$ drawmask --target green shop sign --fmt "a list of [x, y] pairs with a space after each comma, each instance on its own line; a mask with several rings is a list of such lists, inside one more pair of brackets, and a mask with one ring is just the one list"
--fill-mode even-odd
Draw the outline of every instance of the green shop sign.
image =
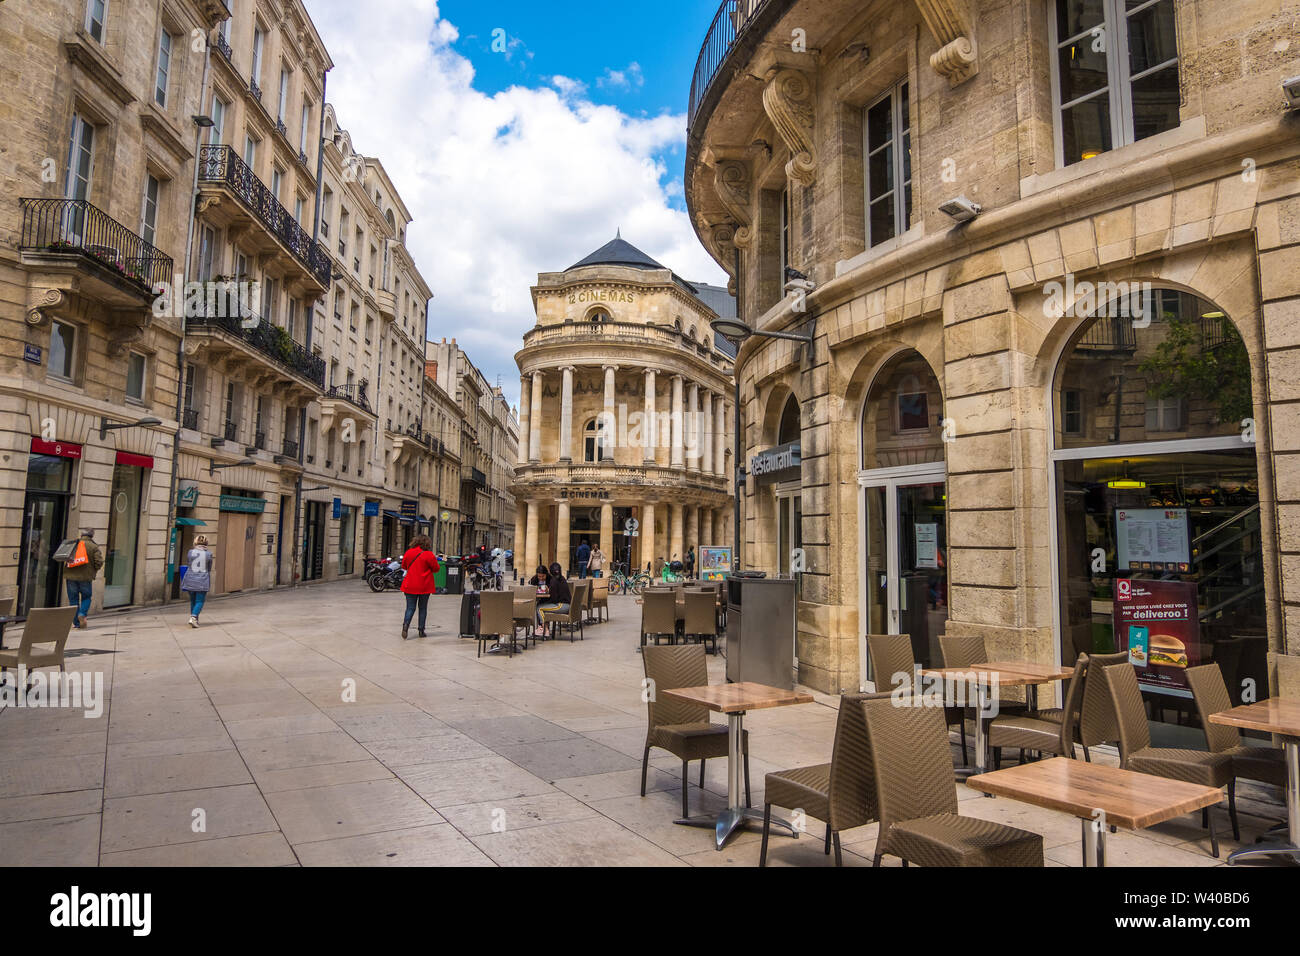
[[228, 512], [261, 513], [265, 510], [266, 500], [259, 497], [248, 497], [223, 494], [219, 500], [219, 510]]

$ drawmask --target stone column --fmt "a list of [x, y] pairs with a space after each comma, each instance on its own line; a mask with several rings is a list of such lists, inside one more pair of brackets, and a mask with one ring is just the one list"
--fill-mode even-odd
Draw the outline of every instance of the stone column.
[[531, 567], [526, 559], [526, 552], [522, 549], [526, 546], [528, 506], [520, 500], [517, 504], [514, 544], [513, 549], [515, 553], [514, 564], [514, 580], [519, 580], [521, 576], [525, 579], [531, 574], [523, 576], [522, 572]]
[[700, 413], [698, 418], [699, 426], [697, 456], [698, 466], [701, 473], [708, 475], [713, 473], [715, 456], [714, 447], [714, 411], [712, 393], [707, 389], [700, 389]]
[[649, 565], [651, 570], [656, 556], [654, 552], [656, 547], [655, 532], [655, 502], [646, 502], [642, 507], [642, 515], [639, 528], [640, 532], [639, 567], [632, 570], [639, 570]]
[[702, 432], [699, 419], [700, 415], [700, 390], [697, 383], [693, 382], [689, 385], [687, 408], [687, 419], [685, 432], [687, 445], [686, 460], [689, 471], [699, 473], [701, 464], [701, 450], [700, 443]]
[[[519, 422], [522, 428], [528, 429], [530, 421], [531, 399], [531, 374], [521, 376], [520, 409]], [[525, 431], [525, 437], [517, 444], [517, 463], [522, 466], [527, 464], [529, 459], [529, 440]]]
[[708, 509], [701, 507], [696, 510], [696, 521], [694, 541], [697, 553], [697, 567], [699, 559], [699, 549], [706, 544], [711, 542], [705, 539], [710, 538], [710, 518]]
[[615, 377], [617, 370], [617, 365], [605, 365], [603, 369], [604, 373], [604, 425], [605, 429], [603, 449], [601, 456], [602, 461], [614, 461], [614, 448], [617, 436]]
[[568, 576], [570, 555], [570, 511], [568, 499], [562, 499], [557, 502], [557, 517], [555, 534], [556, 542], [556, 559], [565, 575]]
[[672, 380], [672, 397], [670, 426], [671, 430], [671, 454], [670, 463], [673, 468], [684, 468], [683, 449], [683, 379], [681, 375], [673, 375]]
[[653, 464], [656, 460], [657, 431], [656, 424], [656, 374], [654, 369], [646, 368], [645, 373], [645, 393], [644, 412], [645, 420], [642, 432], [642, 439], [645, 447], [644, 454], [644, 463]]
[[715, 462], [714, 471], [718, 476], [726, 477], [726, 448], [728, 443], [726, 424], [726, 407], [724, 395], [717, 395], [715, 399], [715, 446], [714, 450]]
[[539, 371], [533, 373], [528, 431], [529, 462], [535, 464], [540, 462], [543, 373]]
[[533, 568], [540, 562], [539, 549], [539, 518], [537, 501], [529, 500], [526, 505], [526, 522], [525, 547], [522, 553], [522, 567], [521, 572], [525, 580], [531, 577]]
[[602, 501], [601, 508], [599, 547], [605, 558], [605, 567], [602, 572], [606, 578], [610, 575], [613, 558], [614, 541], [613, 510], [612, 501]]
[[560, 440], [559, 461], [564, 462], [572, 462], [572, 422], [573, 400], [573, 366], [564, 366], [562, 370], [562, 385], [560, 419]]
[[671, 505], [670, 544], [668, 551], [664, 556], [666, 561], [671, 562], [676, 554], [676, 560], [681, 560], [683, 553], [683, 505], [674, 501]]

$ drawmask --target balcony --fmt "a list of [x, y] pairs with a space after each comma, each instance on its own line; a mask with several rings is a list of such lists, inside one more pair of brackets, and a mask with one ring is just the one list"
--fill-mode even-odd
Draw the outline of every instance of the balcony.
[[327, 391], [325, 397], [329, 399], [341, 399], [347, 401], [370, 414], [374, 413], [368, 402], [366, 393], [367, 387], [365, 383], [354, 384], [336, 385], [330, 387]]
[[[282, 264], [292, 269], [303, 288], [298, 291], [323, 295], [330, 287], [331, 264], [329, 255], [295, 220], [230, 146], [213, 145], [200, 148], [199, 188], [203, 200], [212, 200], [201, 206], [206, 217], [222, 226], [258, 224], [266, 234], [257, 251], [261, 253], [278, 253]], [[237, 203], [222, 202], [226, 195], [238, 199]], [[256, 230], [246, 234], [256, 243]]]
[[727, 492], [728, 477], [656, 465], [617, 465], [609, 463], [604, 465], [586, 464], [567, 464], [524, 465], [515, 468], [515, 484], [526, 487], [553, 486], [567, 489], [571, 486], [587, 486], [611, 489], [634, 487], [667, 487], [721, 493]]
[[[324, 359], [309, 352], [283, 329], [257, 316], [242, 320], [236, 316], [215, 316], [199, 315], [187, 319], [187, 334], [196, 338], [209, 338], [204, 347], [215, 353], [222, 353], [229, 361], [241, 355], [262, 365], [268, 364], [286, 373], [280, 384], [297, 391], [309, 391], [308, 399], [324, 387], [325, 367]], [[245, 323], [254, 321], [258, 324], [245, 327]]]
[[233, 63], [233, 54], [229, 42], [219, 30], [215, 38], [214, 45], [219, 54], [229, 63]]
[[791, 0], [723, 0], [708, 30], [697, 59], [691, 83], [688, 106], [688, 130], [694, 133], [697, 120], [712, 89], [714, 82], [724, 71], [739, 41], [752, 39], [760, 40], [765, 32], [757, 22], [760, 18], [769, 26], [787, 8], [791, 6]]
[[471, 484], [478, 487], [486, 487], [486, 476], [480, 469], [472, 467], [467, 471], [462, 473], [462, 484]]
[[199, 431], [199, 413], [197, 409], [191, 408], [184, 408], [182, 415], [182, 424], [184, 428], [194, 431]]
[[299, 454], [299, 443], [294, 440], [285, 438], [282, 444], [282, 455], [287, 458], [297, 459]]
[[173, 260], [88, 201], [63, 199], [22, 198], [23, 221], [19, 247], [24, 263], [48, 272], [65, 272], [77, 276], [83, 283], [81, 291], [94, 300], [124, 307], [137, 307], [153, 302], [155, 295], [152, 290], [155, 283], [172, 280]]
[[225, 441], [234, 442], [237, 440], [237, 423], [229, 420], [224, 423], [222, 436]]
[[391, 290], [381, 289], [376, 292], [375, 298], [377, 309], [382, 319], [392, 322], [396, 316], [396, 296]]
[[702, 346], [683, 332], [671, 327], [634, 322], [607, 321], [603, 322], [568, 322], [534, 327], [524, 334], [524, 349], [542, 346], [553, 347], [559, 352], [575, 346], [581, 348], [597, 342], [601, 344], [626, 345], [633, 349], [642, 350], [647, 346], [683, 352], [696, 356], [726, 374], [730, 374], [731, 359], [708, 344]]

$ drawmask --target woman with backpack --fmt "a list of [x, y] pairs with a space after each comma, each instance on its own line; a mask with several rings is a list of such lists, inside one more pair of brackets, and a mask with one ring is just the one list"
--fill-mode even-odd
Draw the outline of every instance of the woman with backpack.
[[401, 633], [402, 639], [407, 640], [410, 623], [417, 608], [419, 612], [418, 627], [418, 637], [423, 638], [427, 636], [425, 632], [429, 595], [435, 591], [435, 575], [441, 568], [428, 536], [421, 534], [413, 538], [402, 560], [402, 567], [406, 572], [401, 585], [406, 601], [406, 608]]
[[204, 534], [195, 537], [194, 546], [187, 554], [187, 569], [182, 579], [181, 590], [187, 592], [190, 598], [190, 611], [189, 624], [193, 629], [199, 626], [198, 619], [205, 602], [206, 596], [210, 588], [210, 573], [215, 555], [208, 547], [208, 539]]

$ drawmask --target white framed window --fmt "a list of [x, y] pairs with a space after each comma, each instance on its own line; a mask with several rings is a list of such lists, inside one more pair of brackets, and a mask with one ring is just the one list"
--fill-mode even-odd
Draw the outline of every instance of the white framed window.
[[144, 401], [146, 362], [146, 356], [141, 353], [132, 351], [128, 354], [126, 374], [126, 399], [140, 403]]
[[1146, 404], [1146, 432], [1176, 432], [1183, 431], [1185, 427], [1185, 401], [1180, 395], [1170, 397], [1148, 397]]
[[230, 39], [231, 25], [234, 21], [235, 7], [235, 0], [224, 0], [225, 6], [231, 15], [220, 23], [218, 29], [221, 36], [228, 44]]
[[308, 140], [308, 131], [310, 126], [311, 112], [310, 103], [305, 99], [302, 106], [301, 115], [300, 142], [299, 144], [300, 152], [305, 154]]
[[304, 202], [303, 198], [300, 196], [295, 197], [294, 210], [294, 219], [300, 226], [303, 224]]
[[141, 234], [145, 241], [151, 245], [156, 246], [156, 232], [159, 202], [161, 187], [159, 180], [151, 174], [146, 174], [142, 206], [141, 227]]
[[51, 324], [48, 373], [57, 378], [72, 382], [75, 378], [78, 338], [78, 327], [70, 323], [54, 319]]
[[213, 124], [208, 133], [208, 142], [211, 146], [223, 143], [224, 133], [224, 126], [228, 105], [219, 97], [214, 95], [212, 100], [211, 117]]
[[864, 119], [864, 137], [866, 216], [868, 247], [873, 247], [907, 231], [911, 225], [912, 195], [912, 175], [909, 83], [903, 82], [867, 107]]
[[85, 30], [93, 39], [100, 43], [104, 43], [104, 26], [107, 15], [108, 0], [88, 0], [85, 24]]
[[201, 228], [199, 250], [199, 281], [206, 282], [211, 279], [214, 271], [214, 262], [216, 242], [216, 234], [213, 228], [205, 225]]
[[173, 40], [172, 35], [164, 29], [160, 34], [158, 47], [154, 99], [158, 105], [165, 108], [167, 103], [168, 84], [171, 60]]
[[283, 122], [285, 118], [289, 80], [289, 71], [283, 67], [280, 73], [280, 78], [277, 119]]
[[256, 171], [256, 158], [258, 142], [253, 136], [246, 136], [244, 151], [244, 163], [248, 166], [250, 170]]
[[322, 195], [320, 217], [320, 232], [323, 237], [329, 238], [329, 224], [331, 216], [332, 201], [333, 195], [332, 191], [327, 187], [323, 189]]
[[65, 191], [65, 198], [83, 200], [89, 197], [93, 165], [95, 127], [80, 114], [74, 114], [72, 119]]
[[271, 181], [271, 191], [276, 200], [280, 202], [283, 182], [283, 172], [277, 167], [273, 167]]
[[253, 38], [253, 48], [252, 53], [251, 76], [252, 81], [260, 87], [260, 82], [265, 34], [261, 26], [255, 26]]
[[1052, 79], [1058, 165], [1068, 166], [1179, 126], [1180, 82], [1174, 0], [1055, 0], [1055, 15], [1050, 17], [1051, 47], [1055, 52]]

